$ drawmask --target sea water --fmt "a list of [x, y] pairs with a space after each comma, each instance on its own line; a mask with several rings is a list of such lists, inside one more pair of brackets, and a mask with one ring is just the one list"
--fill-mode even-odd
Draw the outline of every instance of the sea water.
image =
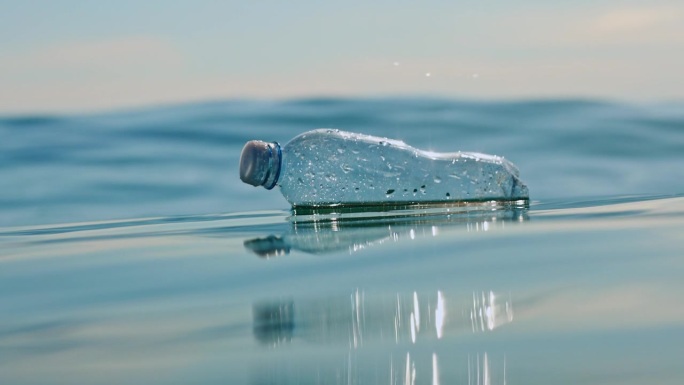
[[[680, 104], [637, 105], [575, 100], [507, 102], [475, 102], [420, 99], [314, 99], [277, 102], [231, 101], [68, 116], [3, 116], [0, 124], [0, 384], [92, 383], [412, 384], [680, 384], [684, 379], [681, 358], [684, 354], [684, 242], [684, 106]], [[320, 127], [330, 127], [401, 139], [412, 146], [440, 152], [469, 151], [496, 154], [514, 160], [530, 189], [530, 206], [499, 205], [495, 202], [441, 207], [372, 208], [364, 211], [327, 210], [291, 211], [283, 198], [239, 182], [237, 163], [242, 144], [256, 136], [284, 142], [298, 133]]]

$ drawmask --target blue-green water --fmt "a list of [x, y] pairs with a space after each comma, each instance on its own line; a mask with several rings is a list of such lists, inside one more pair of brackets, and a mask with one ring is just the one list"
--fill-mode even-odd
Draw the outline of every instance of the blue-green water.
[[[281, 102], [221, 102], [83, 116], [2, 117], [0, 125], [0, 384], [242, 383], [261, 384], [681, 384], [684, 380], [684, 195], [684, 105], [632, 105], [576, 101], [541, 101], [497, 103], [432, 100], [312, 100]], [[332, 127], [401, 139], [416, 147], [441, 151], [477, 151], [502, 155], [516, 163], [531, 192], [530, 208], [483, 206], [373, 213], [293, 215], [279, 193], [241, 184], [236, 172], [240, 147], [249, 139], [286, 141], [297, 133], [319, 127]]]

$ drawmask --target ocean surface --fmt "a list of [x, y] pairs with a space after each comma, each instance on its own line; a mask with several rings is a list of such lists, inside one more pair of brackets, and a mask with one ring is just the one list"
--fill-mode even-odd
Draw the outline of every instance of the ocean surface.
[[[585, 100], [541, 100], [497, 102], [413, 98], [391, 99], [316, 99], [281, 101], [221, 101], [76, 115], [0, 116], [0, 384], [465, 384], [469, 385], [538, 384], [683, 384], [684, 376], [684, 103], [634, 104]], [[529, 205], [486, 204], [356, 212], [293, 213], [281, 193], [243, 184], [238, 178], [238, 159], [243, 144], [252, 138], [283, 143], [300, 133], [323, 126], [402, 140], [417, 148], [442, 152], [469, 151], [501, 155], [516, 164], [531, 193]]]

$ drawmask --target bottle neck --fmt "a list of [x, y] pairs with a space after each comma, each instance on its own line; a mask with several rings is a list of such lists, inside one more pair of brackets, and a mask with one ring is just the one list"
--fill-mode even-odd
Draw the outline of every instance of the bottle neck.
[[267, 174], [263, 184], [263, 187], [269, 190], [275, 187], [278, 181], [280, 174], [282, 163], [282, 152], [281, 147], [278, 142], [273, 142], [268, 144], [269, 158], [269, 162]]

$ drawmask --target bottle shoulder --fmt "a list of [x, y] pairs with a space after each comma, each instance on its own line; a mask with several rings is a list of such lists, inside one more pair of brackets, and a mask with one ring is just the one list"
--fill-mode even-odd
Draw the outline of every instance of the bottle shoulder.
[[363, 134], [349, 132], [337, 129], [326, 128], [322, 128], [305, 132], [295, 137], [287, 143], [285, 147], [298, 146], [302, 144], [307, 144], [316, 142], [327, 143], [338, 142], [353, 143], [365, 145], [392, 146], [399, 148], [410, 150], [418, 150], [399, 140], [392, 139]]
[[350, 147], [354, 152], [375, 152], [379, 150], [383, 153], [401, 153], [412, 157], [438, 161], [441, 160], [469, 162], [471, 161], [483, 163], [500, 164], [505, 166], [509, 163], [512, 168], [516, 168], [502, 157], [483, 153], [458, 151], [454, 152], [437, 152], [415, 148], [401, 140], [343, 131], [338, 129], [321, 128], [305, 132], [297, 136], [285, 145], [283, 149], [287, 152], [295, 152], [299, 154], [304, 150], [321, 154], [327, 151], [331, 152], [336, 151], [342, 153]]

